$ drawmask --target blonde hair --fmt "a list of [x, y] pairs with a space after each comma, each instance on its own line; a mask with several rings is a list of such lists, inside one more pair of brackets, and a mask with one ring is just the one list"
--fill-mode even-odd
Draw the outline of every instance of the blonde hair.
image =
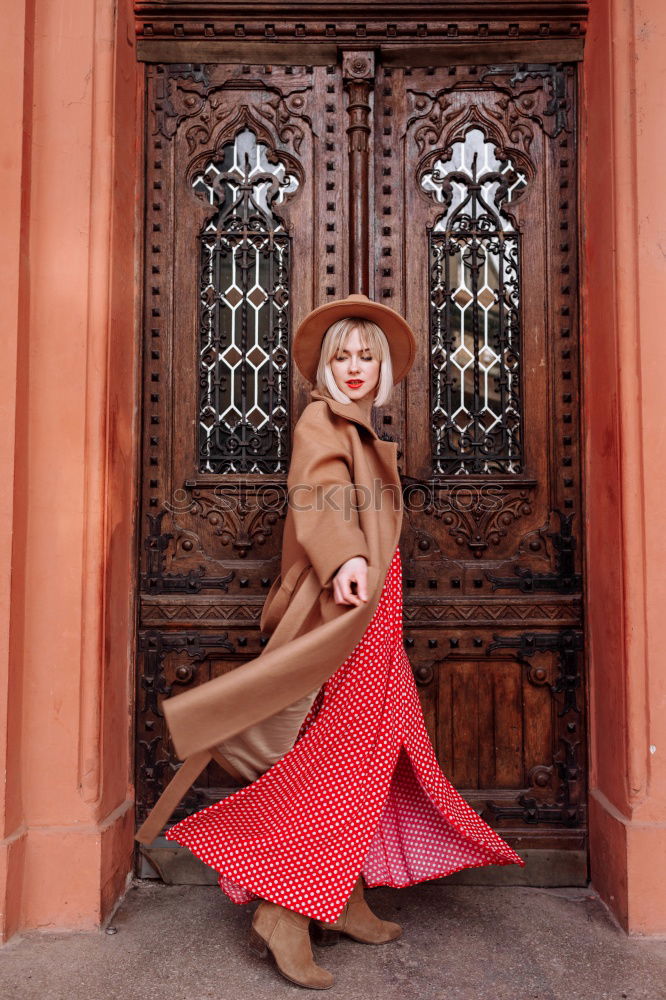
[[326, 331], [322, 343], [316, 375], [316, 387], [321, 392], [326, 392], [339, 402], [347, 404], [352, 401], [336, 384], [330, 362], [338, 351], [344, 348], [347, 338], [353, 328], [357, 328], [364, 347], [368, 348], [380, 362], [379, 378], [373, 401], [374, 405], [380, 406], [385, 404], [389, 398], [393, 385], [393, 377], [392, 364], [389, 346], [386, 336], [380, 327], [370, 320], [351, 316], [334, 322]]

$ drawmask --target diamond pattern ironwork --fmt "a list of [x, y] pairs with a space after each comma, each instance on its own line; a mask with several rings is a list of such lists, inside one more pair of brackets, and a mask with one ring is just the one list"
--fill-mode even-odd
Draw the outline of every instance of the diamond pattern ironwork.
[[211, 160], [193, 180], [193, 191], [217, 209], [200, 233], [200, 341], [199, 470], [204, 473], [284, 473], [288, 465], [289, 332], [288, 317], [291, 240], [275, 208], [298, 189], [298, 180], [247, 127], [222, 147], [220, 159]]
[[504, 472], [516, 474], [522, 472], [522, 432], [520, 378], [520, 236], [505, 208], [528, 184], [525, 176], [477, 127], [469, 129], [462, 140], [453, 144], [448, 160], [439, 159], [421, 178], [421, 186], [446, 208], [430, 232], [430, 277], [432, 432], [433, 473], [439, 475]]

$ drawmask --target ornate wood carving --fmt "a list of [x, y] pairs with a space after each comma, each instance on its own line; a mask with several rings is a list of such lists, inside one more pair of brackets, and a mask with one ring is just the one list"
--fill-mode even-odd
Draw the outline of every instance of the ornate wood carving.
[[205, 519], [211, 527], [220, 544], [243, 559], [273, 536], [279, 521], [285, 517], [287, 508], [286, 480], [265, 477], [259, 481], [230, 483], [209, 488], [203, 479], [185, 482], [181, 503], [168, 505], [173, 513], [189, 513]]
[[156, 515], [147, 514], [150, 525], [150, 529], [144, 540], [144, 545], [147, 555], [147, 569], [141, 576], [141, 592], [153, 594], [172, 593], [197, 593], [202, 587], [226, 590], [234, 575], [233, 571], [221, 577], [213, 577], [206, 575], [204, 566], [198, 566], [183, 573], [173, 573], [165, 572], [165, 553], [173, 537], [173, 533], [161, 532], [162, 520], [166, 512], [162, 510]]
[[516, 489], [510, 485], [472, 481], [446, 482], [432, 478], [428, 480], [402, 475], [403, 508], [418, 538], [419, 549], [433, 559], [442, 551], [430, 533], [421, 529], [425, 516], [441, 523], [458, 546], [466, 546], [476, 559], [480, 559], [489, 547], [498, 545], [514, 522], [533, 514], [532, 497], [536, 484], [523, 482]]
[[[557, 625], [573, 627], [580, 619], [581, 609], [580, 602], [549, 600], [530, 601], [517, 599], [443, 604], [434, 598], [427, 577], [422, 577], [417, 581], [410, 579], [405, 582], [408, 589], [405, 596], [404, 619], [410, 635], [420, 629], [436, 630], [445, 629], [446, 635], [456, 639], [457, 648], [478, 648], [477, 637], [469, 633], [468, 629], [501, 626], [519, 628], [528, 623], [536, 628]], [[257, 629], [264, 601], [261, 596], [233, 598], [199, 593], [194, 597], [164, 594], [146, 594], [141, 597], [141, 620], [146, 625], [154, 628], [172, 626], [181, 629], [194, 629], [204, 626], [223, 626], [236, 629]], [[416, 637], [412, 644], [420, 647], [421, 639]], [[445, 640], [440, 637], [434, 640], [438, 645]], [[481, 636], [481, 646], [487, 641]], [[430, 577], [440, 582], [441, 577]]]
[[369, 169], [370, 97], [374, 75], [374, 51], [354, 51], [343, 53], [342, 70], [345, 87], [349, 96], [347, 110], [349, 117], [349, 124], [347, 128], [349, 163], [349, 218], [350, 291], [369, 294]]
[[286, 43], [299, 40], [306, 45], [333, 40], [343, 43], [351, 41], [375, 44], [386, 41], [402, 42], [414, 39], [429, 44], [434, 39], [492, 41], [498, 39], [521, 39], [540, 40], [558, 37], [576, 37], [584, 34], [588, 4], [582, 0], [547, 0], [530, 3], [520, 2], [519, 11], [511, 0], [478, 0], [472, 5], [461, 0], [448, 0], [405, 7], [398, 3], [379, 3], [337, 2], [327, 8], [325, 17], [316, 9], [309, 9], [301, 4], [284, 4], [267, 14], [266, 3], [246, 2], [229, 13], [224, 3], [214, 1], [191, 3], [186, 0], [135, 0], [138, 37], [145, 40], [154, 39], [213, 42], [227, 40], [241, 45], [245, 42]]
[[515, 577], [501, 577], [487, 572], [487, 578], [492, 582], [493, 590], [504, 589], [516, 589], [523, 593], [529, 593], [541, 591], [568, 593], [579, 593], [582, 585], [581, 574], [575, 571], [575, 555], [576, 541], [572, 531], [573, 514], [566, 516], [560, 511], [555, 510], [561, 526], [559, 531], [542, 531], [551, 540], [555, 558], [555, 567], [552, 573], [535, 572], [529, 567], [515, 566]]

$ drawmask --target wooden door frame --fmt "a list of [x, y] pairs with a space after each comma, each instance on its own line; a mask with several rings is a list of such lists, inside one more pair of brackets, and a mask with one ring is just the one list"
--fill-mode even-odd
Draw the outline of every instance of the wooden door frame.
[[[402, 20], [400, 42], [395, 42], [391, 24], [383, 24], [385, 37], [380, 38], [376, 29], [370, 46], [367, 31], [359, 31], [359, 26], [335, 26], [334, 40], [330, 40], [330, 26], [308, 23], [306, 32], [302, 32], [303, 24], [283, 22], [271, 26], [280, 37], [281, 42], [258, 40], [258, 22], [241, 25], [234, 21], [234, 42], [228, 42], [232, 23], [219, 18], [202, 24], [186, 17], [186, 11], [175, 17], [170, 4], [168, 18], [164, 4], [138, 4], [140, 15], [137, 48], [138, 58], [145, 62], [173, 63], [242, 62], [242, 49], [247, 51], [248, 64], [328, 64], [338, 61], [340, 50], [357, 50], [366, 56], [372, 48], [378, 48], [383, 62], [397, 66], [409, 63], [424, 66], [453, 63], [470, 66], [500, 62], [540, 63], [557, 61], [580, 62], [583, 54], [584, 26], [584, 4], [539, 4], [541, 13], [546, 6], [553, 15], [549, 22], [538, 20], [535, 14], [525, 23], [475, 23], [475, 33], [468, 21], [448, 22], [426, 36], [421, 23]], [[491, 14], [512, 5], [501, 3], [481, 3], [478, 9]], [[564, 877], [579, 884], [588, 877], [585, 865], [573, 874], [569, 871]], [[361, 288], [366, 279], [361, 266], [365, 254], [357, 255], [356, 276]], [[486, 880], [487, 872], [461, 874], [460, 880]], [[455, 5], [443, 4], [441, 8], [452, 9]], [[465, 35], [474, 35], [474, 41], [467, 41]], [[352, 226], [351, 244], [353, 248], [354, 231]]]

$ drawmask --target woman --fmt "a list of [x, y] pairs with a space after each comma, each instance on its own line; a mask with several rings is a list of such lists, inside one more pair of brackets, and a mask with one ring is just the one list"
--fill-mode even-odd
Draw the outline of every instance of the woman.
[[[312, 920], [315, 942], [331, 943], [341, 932], [361, 943], [384, 944], [400, 936], [401, 926], [375, 917], [363, 898], [363, 885], [407, 886], [467, 867], [525, 863], [467, 804], [441, 772], [426, 730], [411, 668], [403, 648], [400, 553], [397, 545], [402, 514], [395, 443], [380, 441], [371, 424], [372, 405], [386, 403], [392, 386], [404, 377], [414, 360], [414, 336], [405, 321], [392, 310], [358, 294], [316, 309], [301, 323], [294, 338], [293, 357], [304, 376], [317, 386], [296, 427], [288, 481], [289, 501], [283, 540], [283, 571], [267, 597], [261, 628], [273, 633], [265, 655], [291, 615], [286, 641], [291, 663], [299, 641], [319, 635], [321, 644], [307, 650], [314, 662], [295, 685], [289, 672], [278, 675], [287, 688], [274, 703], [280, 708], [268, 715], [268, 687], [251, 723], [216, 744], [231, 772], [251, 780], [246, 787], [174, 825], [166, 834], [217, 870], [221, 889], [237, 904], [261, 898], [252, 920], [251, 945], [259, 956], [271, 954], [281, 975], [300, 986], [321, 989], [333, 986], [333, 976], [314, 961], [308, 931]], [[197, 725], [190, 725], [190, 750], [208, 745], [200, 729], [212, 724], [198, 694]], [[174, 709], [183, 696], [165, 703], [173, 736], [180, 730]], [[329, 637], [334, 637], [333, 651], [346, 654], [332, 670]], [[300, 623], [294, 627], [295, 607], [301, 607]], [[341, 627], [354, 616], [355, 630]], [[308, 691], [306, 678], [321, 680]], [[308, 586], [318, 593], [314, 604]]]

